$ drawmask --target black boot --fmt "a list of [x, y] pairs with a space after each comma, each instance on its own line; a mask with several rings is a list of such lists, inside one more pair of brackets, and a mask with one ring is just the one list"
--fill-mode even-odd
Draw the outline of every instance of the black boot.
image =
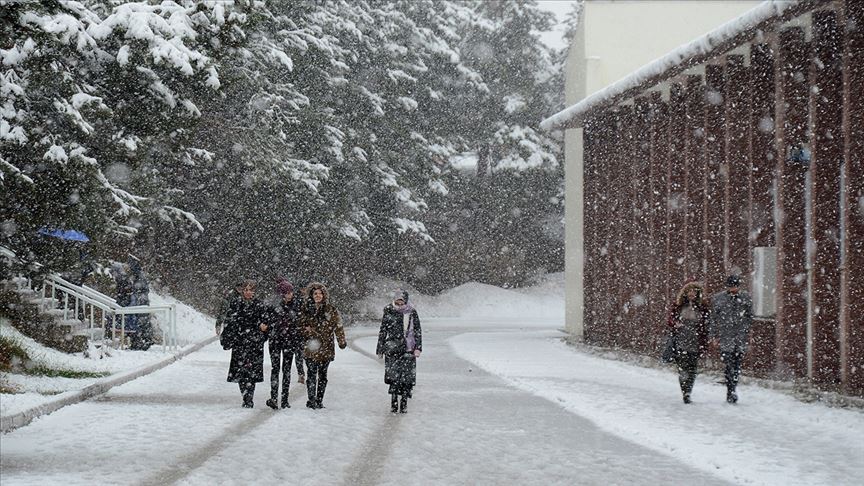
[[398, 397], [395, 393], [391, 395], [391, 413], [397, 413], [398, 411], [398, 406], [397, 401], [398, 403]]
[[240, 385], [241, 390], [243, 398], [243, 408], [253, 408], [253, 403], [254, 391], [255, 387], [254, 383], [245, 383]]
[[407, 397], [403, 395], [400, 399], [399, 404], [399, 412], [402, 413], [407, 413]]
[[284, 394], [281, 401], [281, 408], [285, 409], [286, 408], [290, 408], [290, 404], [288, 400], [288, 395], [286, 394]]
[[266, 405], [272, 409], [276, 410], [278, 409], [276, 400], [272, 398], [271, 398], [266, 401]]
[[727, 391], [727, 395], [726, 399], [727, 403], [732, 404], [736, 404], [738, 399], [737, 395], [735, 391], [731, 389], [730, 389], [728, 390]]

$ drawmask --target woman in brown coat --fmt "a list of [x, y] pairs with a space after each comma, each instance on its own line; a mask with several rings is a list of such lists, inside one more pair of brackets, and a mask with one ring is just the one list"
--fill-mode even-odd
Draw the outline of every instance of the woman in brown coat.
[[344, 349], [347, 345], [346, 339], [339, 312], [330, 302], [326, 287], [319, 283], [311, 283], [308, 288], [309, 298], [300, 315], [300, 325], [303, 330], [306, 341], [304, 356], [307, 367], [306, 383], [307, 387], [307, 407], [314, 409], [324, 408], [322, 403], [327, 383], [327, 375], [329, 364], [335, 357], [334, 336], [340, 348]]

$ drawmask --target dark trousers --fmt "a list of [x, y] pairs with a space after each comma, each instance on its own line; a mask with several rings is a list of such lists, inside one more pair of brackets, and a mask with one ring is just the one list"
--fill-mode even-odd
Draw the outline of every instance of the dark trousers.
[[304, 363], [305, 361], [303, 357], [303, 353], [302, 349], [296, 351], [292, 353], [295, 365], [299, 376], [305, 376], [305, 369]]
[[733, 393], [736, 391], [737, 384], [739, 380], [741, 367], [743, 359], [743, 353], [736, 351], [730, 352], [721, 352], [721, 359], [725, 365], [725, 378], [727, 386], [727, 393]]
[[680, 352], [676, 355], [676, 361], [679, 377], [679, 382], [682, 394], [689, 395], [692, 391], [697, 373], [698, 359], [699, 359], [698, 354], [691, 354]]
[[243, 404], [245, 405], [252, 406], [253, 402], [254, 393], [256, 384], [253, 382], [240, 382], [239, 385], [240, 390], [243, 397]]
[[272, 346], [270, 347], [271, 369], [270, 381], [271, 389], [271, 398], [276, 401], [279, 396], [280, 372], [282, 372], [282, 377], [281, 381], [282, 387], [282, 402], [287, 401], [289, 389], [292, 361], [296, 361], [297, 370], [300, 375], [304, 374], [301, 354], [288, 349], [283, 349]]
[[330, 361], [322, 363], [311, 360], [306, 362], [307, 368], [306, 384], [307, 386], [307, 394], [309, 402], [320, 406], [322, 403], [327, 383], [327, 374]]

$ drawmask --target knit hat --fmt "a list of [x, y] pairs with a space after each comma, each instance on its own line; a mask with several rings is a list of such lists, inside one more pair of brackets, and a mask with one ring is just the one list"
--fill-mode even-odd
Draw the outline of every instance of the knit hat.
[[729, 275], [726, 280], [726, 286], [727, 288], [738, 287], [740, 286], [741, 280], [740, 276], [736, 275]]
[[393, 298], [394, 303], [397, 300], [402, 299], [406, 304], [408, 301], [408, 293], [405, 291], [401, 289], [396, 289], [398, 290], [394, 291]]
[[281, 280], [277, 283], [276, 290], [279, 295], [284, 295], [290, 292], [293, 292], [294, 288], [292, 284], [286, 280]]

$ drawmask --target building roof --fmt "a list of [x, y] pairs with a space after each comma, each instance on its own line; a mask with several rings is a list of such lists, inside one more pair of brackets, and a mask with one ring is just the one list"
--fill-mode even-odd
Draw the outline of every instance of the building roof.
[[677, 48], [660, 58], [638, 69], [627, 76], [592, 94], [575, 104], [542, 121], [539, 128], [548, 131], [580, 127], [587, 115], [598, 109], [613, 105], [707, 60], [731, 49], [755, 36], [758, 31], [796, 16], [808, 10], [813, 9], [818, 0], [768, 0], [740, 16], [723, 24], [716, 29]]

